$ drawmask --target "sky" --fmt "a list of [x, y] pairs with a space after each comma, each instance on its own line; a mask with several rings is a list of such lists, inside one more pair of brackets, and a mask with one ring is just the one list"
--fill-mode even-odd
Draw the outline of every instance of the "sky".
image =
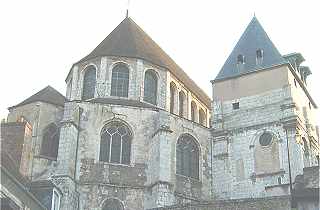
[[[319, 40], [320, 34], [319, 25], [320, 15], [317, 0], [308, 0], [304, 1], [286, 0], [251, 1], [247, 0], [236, 1], [190, 0], [130, 0], [129, 7], [129, 16], [167, 52], [175, 62], [211, 97], [211, 87], [210, 80], [214, 79], [251, 19], [254, 13], [282, 55], [294, 52], [301, 52], [306, 60], [303, 64], [309, 66], [313, 74], [309, 77], [308, 88], [316, 103], [320, 103], [319, 81], [320, 75], [319, 48]], [[57, 0], [53, 1], [35, 0], [11, 0], [0, 2], [0, 24], [1, 28], [0, 37], [0, 58], [1, 62], [0, 87], [0, 119], [5, 118], [7, 114], [7, 107], [15, 105], [48, 85], [65, 94], [66, 85], [64, 81], [72, 65], [92, 51], [125, 17], [128, 0]]]

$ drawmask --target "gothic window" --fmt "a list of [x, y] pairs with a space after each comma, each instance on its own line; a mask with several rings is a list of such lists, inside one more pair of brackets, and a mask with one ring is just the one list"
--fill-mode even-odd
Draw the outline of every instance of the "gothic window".
[[189, 177], [196, 179], [199, 179], [199, 149], [196, 142], [195, 138], [188, 134], [183, 134], [178, 140], [176, 148], [176, 172], [177, 174]]
[[106, 200], [103, 206], [102, 210], [122, 210], [124, 209], [123, 206], [119, 200], [115, 199], [109, 199], [107, 200]]
[[185, 107], [186, 96], [184, 92], [182, 91], [180, 91], [179, 94], [179, 116], [184, 117]]
[[175, 84], [173, 82], [172, 81], [170, 84], [170, 113], [174, 113], [175, 105], [176, 88]]
[[205, 126], [206, 126], [206, 115], [203, 109], [201, 107], [199, 110], [199, 123]]
[[147, 72], [146, 70], [144, 81], [144, 101], [148, 102], [152, 104], [156, 105], [157, 93], [157, 84], [158, 82], [156, 73], [152, 70], [148, 70]]
[[124, 164], [130, 164], [130, 158], [131, 146], [132, 134], [128, 126], [123, 123], [118, 121], [113, 122], [109, 123], [103, 128], [101, 133], [100, 152], [99, 160], [104, 162]]
[[55, 159], [57, 159], [59, 143], [59, 138], [60, 136], [59, 129], [56, 124], [52, 123], [51, 122], [43, 131], [43, 137], [41, 146], [40, 155], [50, 158], [57, 160]]
[[254, 146], [254, 163], [255, 173], [258, 174], [268, 174], [276, 172], [279, 172], [280, 168], [280, 160], [279, 147], [279, 143], [276, 137], [273, 133], [266, 131], [263, 132], [263, 133], [257, 136], [256, 142]]
[[95, 91], [96, 79], [96, 70], [94, 66], [90, 65], [84, 71], [83, 87], [82, 94], [82, 100], [86, 100], [89, 99], [94, 98]]
[[196, 116], [197, 106], [195, 102], [193, 100], [191, 103], [191, 120], [194, 122], [196, 122]]
[[129, 70], [127, 66], [125, 64], [121, 63], [115, 66], [112, 71], [111, 88], [111, 96], [126, 97], [128, 97], [129, 79]]

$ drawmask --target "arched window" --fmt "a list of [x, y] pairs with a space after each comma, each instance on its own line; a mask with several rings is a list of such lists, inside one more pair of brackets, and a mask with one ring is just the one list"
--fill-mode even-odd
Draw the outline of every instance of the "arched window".
[[174, 113], [175, 105], [176, 88], [175, 84], [173, 82], [172, 81], [170, 84], [170, 113]]
[[59, 129], [56, 124], [52, 123], [51, 122], [43, 131], [43, 135], [40, 153], [40, 155], [50, 158], [55, 159], [56, 161], [58, 153], [59, 141], [60, 134]]
[[197, 144], [195, 138], [188, 134], [183, 134], [178, 140], [176, 148], [176, 173], [180, 175], [182, 175], [196, 179], [199, 179], [199, 149]]
[[201, 107], [199, 110], [199, 123], [205, 126], [206, 126], [206, 115], [203, 109]]
[[256, 138], [254, 148], [254, 163], [255, 173], [258, 174], [263, 174], [277, 172], [280, 170], [280, 162], [279, 145], [278, 141], [276, 137], [273, 133], [266, 131], [264, 131]]
[[193, 100], [191, 103], [191, 120], [194, 122], [196, 122], [196, 118], [197, 106], [195, 102]]
[[89, 99], [94, 98], [95, 91], [96, 79], [96, 70], [94, 66], [90, 65], [85, 70], [83, 82], [82, 99], [82, 100], [86, 100]]
[[128, 97], [129, 79], [129, 70], [127, 66], [125, 64], [121, 63], [115, 66], [112, 71], [111, 88], [111, 96], [126, 97]]
[[124, 209], [123, 206], [119, 200], [115, 199], [109, 199], [105, 201], [103, 206], [102, 210], [122, 210]]
[[131, 131], [128, 126], [123, 123], [118, 121], [113, 122], [109, 123], [103, 128], [101, 133], [100, 152], [99, 160], [102, 161], [111, 163], [130, 164], [130, 160], [131, 146], [132, 135]]
[[180, 91], [179, 94], [179, 116], [184, 117], [185, 107], [186, 96], [184, 92], [182, 91]]
[[148, 70], [147, 72], [146, 70], [144, 81], [144, 101], [148, 102], [152, 104], [156, 105], [157, 93], [157, 88], [158, 82], [156, 73], [152, 70]]

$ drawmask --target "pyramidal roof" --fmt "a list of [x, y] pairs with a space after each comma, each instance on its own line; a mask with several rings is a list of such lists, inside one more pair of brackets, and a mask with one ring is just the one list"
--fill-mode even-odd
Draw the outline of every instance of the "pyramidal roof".
[[[287, 63], [270, 39], [256, 17], [254, 16], [231, 53], [220, 71], [214, 81], [218, 80], [225, 79], [237, 76], [242, 74], [251, 72], [267, 68], [276, 65]], [[256, 53], [260, 48], [263, 52], [263, 58], [261, 63], [257, 64], [256, 57]], [[245, 59], [245, 63], [243, 63], [240, 69], [237, 63], [237, 59], [238, 55], [242, 55]]]
[[9, 108], [9, 109], [12, 108], [28, 104], [35, 102], [43, 102], [51, 104], [60, 106], [64, 106], [66, 99], [63, 95], [52, 87], [50, 86], [48, 86], [46, 87], [30, 97], [18, 104]]
[[127, 17], [88, 55], [76, 63], [79, 63], [96, 57], [105, 56], [117, 56], [142, 59], [149, 62], [159, 66], [167, 69], [173, 74], [182, 82], [204, 103], [208, 106], [210, 106], [210, 99], [203, 90], [199, 88], [196, 84], [156, 43], [129, 17]]

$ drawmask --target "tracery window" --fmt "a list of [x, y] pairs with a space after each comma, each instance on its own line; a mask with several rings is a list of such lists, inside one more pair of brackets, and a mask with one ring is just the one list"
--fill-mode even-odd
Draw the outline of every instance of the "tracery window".
[[176, 107], [175, 102], [176, 90], [176, 86], [172, 81], [170, 84], [170, 113], [174, 113], [175, 105]]
[[199, 110], [199, 123], [205, 126], [206, 126], [206, 115], [203, 109], [201, 107]]
[[128, 97], [129, 79], [129, 71], [128, 67], [124, 64], [123, 63], [119, 63], [114, 67], [112, 71], [111, 88], [111, 96], [126, 97]]
[[130, 164], [131, 145], [132, 135], [131, 131], [127, 125], [119, 121], [114, 121], [109, 123], [103, 128], [101, 133], [100, 152], [99, 160], [104, 162], [124, 164]]
[[148, 102], [152, 104], [156, 105], [157, 93], [157, 89], [158, 81], [156, 73], [152, 70], [148, 70], [147, 72], [146, 70], [144, 81], [144, 101]]
[[195, 102], [193, 100], [191, 103], [191, 120], [194, 122], [196, 122], [196, 116], [197, 106]]
[[179, 94], [179, 116], [184, 117], [185, 107], [186, 96], [184, 92], [182, 91], [180, 91]]
[[176, 172], [177, 174], [189, 177], [196, 179], [199, 179], [199, 149], [197, 144], [195, 138], [188, 134], [183, 134], [178, 140], [176, 148]]
[[108, 199], [104, 204], [102, 210], [122, 210], [124, 209], [123, 206], [119, 200], [115, 199]]
[[57, 159], [59, 143], [60, 132], [58, 126], [54, 123], [52, 123], [45, 127], [43, 131], [43, 135], [40, 153], [40, 155], [50, 158], [57, 160], [55, 159]]
[[94, 66], [90, 65], [84, 71], [83, 87], [82, 94], [82, 100], [86, 100], [89, 99], [94, 98], [95, 91], [96, 79], [96, 70]]

